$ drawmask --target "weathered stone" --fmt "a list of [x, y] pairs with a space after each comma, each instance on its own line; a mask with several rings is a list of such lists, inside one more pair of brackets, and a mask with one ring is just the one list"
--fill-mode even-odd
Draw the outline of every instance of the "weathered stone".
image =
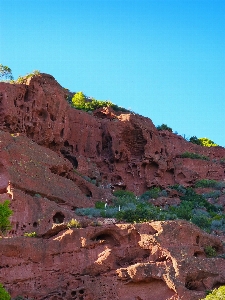
[[204, 249], [208, 244], [216, 248], [218, 255], [224, 251], [219, 239], [203, 232], [193, 225], [184, 221], [166, 221], [132, 225], [126, 224], [104, 225], [96, 227], [63, 230], [56, 235], [47, 239], [22, 237], [0, 239], [0, 252], [1, 258], [0, 279], [13, 297], [21, 295], [39, 300], [44, 299], [62, 299], [66, 300], [73, 299], [130, 299], [154, 300], [179, 299], [183, 298], [189, 300], [200, 299], [205, 295], [205, 291], [225, 282], [225, 260], [221, 258], [207, 258]]

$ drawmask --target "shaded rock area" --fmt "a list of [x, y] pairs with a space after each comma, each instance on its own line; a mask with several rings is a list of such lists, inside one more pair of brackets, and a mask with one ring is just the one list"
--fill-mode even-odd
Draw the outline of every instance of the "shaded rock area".
[[[138, 196], [150, 188], [157, 186], [167, 189], [168, 195], [148, 200], [156, 206], [178, 205], [180, 201], [180, 193], [168, 187], [175, 184], [191, 186], [199, 179], [211, 179], [224, 181], [225, 177], [225, 149], [221, 147], [204, 147], [192, 144], [180, 136], [167, 131], [158, 132], [151, 120], [136, 114], [117, 112], [107, 107], [89, 113], [72, 108], [66, 100], [68, 92], [57, 83], [53, 76], [46, 74], [40, 74], [31, 77], [23, 84], [0, 83], [0, 204], [9, 198], [13, 214], [11, 218], [12, 228], [7, 236], [0, 238], [0, 279], [13, 298], [19, 295], [37, 300], [105, 300], [112, 299], [135, 300], [195, 300], [203, 298], [206, 291], [225, 284], [225, 274], [224, 245], [219, 237], [207, 234], [195, 226], [185, 221], [162, 221], [139, 224], [122, 224], [113, 219], [99, 220], [76, 216], [82, 228], [68, 228], [68, 222], [74, 218], [76, 208], [93, 207], [96, 201], [111, 201], [115, 190], [131, 190]], [[207, 159], [181, 158], [184, 151], [204, 155]], [[208, 245], [216, 251], [216, 257], [207, 257], [205, 249]], [[218, 204], [225, 208], [224, 192], [217, 199]], [[36, 237], [25, 237], [23, 234], [35, 232]]]

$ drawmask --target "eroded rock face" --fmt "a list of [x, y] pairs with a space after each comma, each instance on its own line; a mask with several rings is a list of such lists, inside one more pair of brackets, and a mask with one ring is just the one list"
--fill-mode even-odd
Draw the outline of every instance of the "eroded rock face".
[[166, 221], [132, 225], [128, 224], [118, 224], [65, 230], [48, 239], [21, 237], [0, 240], [1, 267], [0, 272], [0, 281], [3, 282], [13, 297], [21, 294], [30, 298], [40, 300], [46, 299], [57, 300], [81, 299], [86, 300], [104, 299], [147, 300], [182, 299], [191, 300], [203, 298], [206, 291], [225, 282], [225, 260], [221, 258], [207, 258], [204, 249], [207, 245], [213, 246], [219, 255], [224, 250], [218, 238], [204, 233], [195, 226], [183, 221]]
[[[1, 191], [0, 198], [0, 202], [9, 199], [11, 200], [11, 207], [13, 211], [12, 222], [13, 228], [10, 234], [17, 235], [27, 232], [35, 231], [41, 234], [54, 223], [62, 223], [71, 219], [74, 215], [73, 209], [76, 207], [85, 207], [93, 205], [91, 198], [86, 197], [74, 181], [67, 178], [73, 168], [69, 161], [61, 157], [56, 153], [47, 148], [40, 146], [25, 136], [17, 134], [11, 135], [6, 132], [0, 131], [0, 185]], [[62, 221], [53, 218], [57, 213], [61, 213], [64, 217]]]
[[[13, 298], [20, 295], [39, 300], [49, 299], [54, 300], [98, 300], [103, 299], [144, 300], [196, 300], [202, 298], [206, 291], [225, 283], [225, 261], [221, 258], [207, 258], [204, 249], [207, 245], [214, 247], [219, 255], [225, 252], [219, 238], [204, 233], [194, 225], [181, 221], [154, 222], [143, 224], [117, 224], [115, 220], [106, 220], [98, 223], [87, 218], [77, 217], [85, 229], [68, 229], [67, 224], [74, 216], [74, 209], [80, 207], [92, 207], [97, 200], [111, 200], [113, 189], [127, 189], [139, 195], [152, 186], [166, 187], [177, 183], [187, 186], [202, 178], [224, 180], [225, 168], [225, 149], [221, 147], [206, 148], [189, 143], [181, 137], [169, 132], [158, 132], [151, 120], [135, 114], [114, 112], [111, 108], [98, 109], [93, 113], [88, 113], [71, 108], [66, 101], [66, 92], [51, 75], [41, 74], [31, 78], [24, 84], [14, 84], [0, 83], [0, 203], [9, 198], [13, 212], [12, 219], [12, 230], [7, 238], [0, 238], [0, 280], [10, 292]], [[179, 192], [167, 188], [169, 196], [151, 200], [155, 205], [162, 206], [180, 204]], [[181, 154], [187, 151], [207, 156], [208, 160], [181, 158]], [[23, 237], [25, 232], [36, 232], [37, 238]], [[217, 201], [224, 206], [224, 194]], [[95, 227], [90, 226], [91, 223], [103, 225]]]
[[[224, 180], [225, 165], [223, 161], [225, 157], [225, 149], [221, 147], [202, 147], [188, 142], [180, 136], [166, 131], [161, 132], [157, 131], [151, 120], [136, 114], [114, 112], [111, 108], [98, 109], [92, 114], [77, 110], [70, 107], [66, 100], [66, 92], [51, 75], [41, 74], [29, 79], [26, 84], [14, 84], [0, 83], [0, 104], [1, 108], [0, 127], [12, 133], [21, 132], [39, 144], [44, 145], [58, 152], [70, 161], [76, 170], [96, 182], [101, 188], [124, 189], [133, 191], [139, 195], [152, 186], [166, 186], [178, 183], [187, 186], [192, 184], [198, 179], [205, 178], [219, 180]], [[190, 152], [207, 156], [209, 160], [181, 158], [181, 153]]]

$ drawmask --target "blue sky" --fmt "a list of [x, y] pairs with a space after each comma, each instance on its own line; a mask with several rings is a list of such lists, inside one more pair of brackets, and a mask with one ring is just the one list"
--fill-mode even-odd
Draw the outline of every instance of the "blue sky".
[[12, 70], [14, 78], [36, 70], [53, 75], [62, 86], [73, 91], [83, 91], [87, 96], [91, 96], [99, 100], [109, 100], [116, 104], [132, 110], [137, 113], [150, 118], [156, 126], [165, 123], [180, 134], [187, 136], [207, 137], [225, 148], [225, 6], [225, 0], [61, 0], [0, 0], [0, 63], [9, 66]]

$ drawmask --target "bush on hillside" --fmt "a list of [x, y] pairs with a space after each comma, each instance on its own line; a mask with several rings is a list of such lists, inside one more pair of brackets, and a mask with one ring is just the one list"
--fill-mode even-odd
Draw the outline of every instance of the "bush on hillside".
[[170, 132], [172, 132], [172, 128], [169, 127], [165, 124], [161, 124], [163, 125], [159, 125], [156, 127], [158, 131], [161, 131], [166, 130]]
[[209, 158], [203, 155], [195, 153], [187, 152], [185, 152], [180, 155], [181, 158], [185, 158], [198, 159], [205, 160], [209, 161]]
[[217, 144], [216, 144], [211, 140], [207, 138], [197, 138], [196, 136], [192, 136], [189, 140], [191, 142], [194, 144], [195, 144], [207, 147], [218, 146]]
[[11, 229], [11, 225], [9, 219], [9, 218], [12, 214], [12, 210], [9, 207], [10, 202], [11, 201], [7, 200], [3, 203], [0, 203], [0, 234], [4, 234], [7, 230]]
[[72, 107], [73, 107], [80, 110], [89, 111], [93, 111], [99, 108], [106, 107], [111, 107], [116, 111], [129, 112], [129, 111], [123, 108], [116, 105], [109, 101], [105, 101], [97, 100], [93, 98], [87, 98], [84, 93], [80, 91], [80, 92], [75, 93], [71, 100], [71, 103]]
[[207, 138], [199, 138], [200, 142], [201, 140], [201, 145], [206, 147], [219, 146], [216, 144], [211, 140]]
[[0, 284], [0, 299], [3, 300], [10, 300], [11, 298], [9, 294], [5, 289], [1, 283]]

